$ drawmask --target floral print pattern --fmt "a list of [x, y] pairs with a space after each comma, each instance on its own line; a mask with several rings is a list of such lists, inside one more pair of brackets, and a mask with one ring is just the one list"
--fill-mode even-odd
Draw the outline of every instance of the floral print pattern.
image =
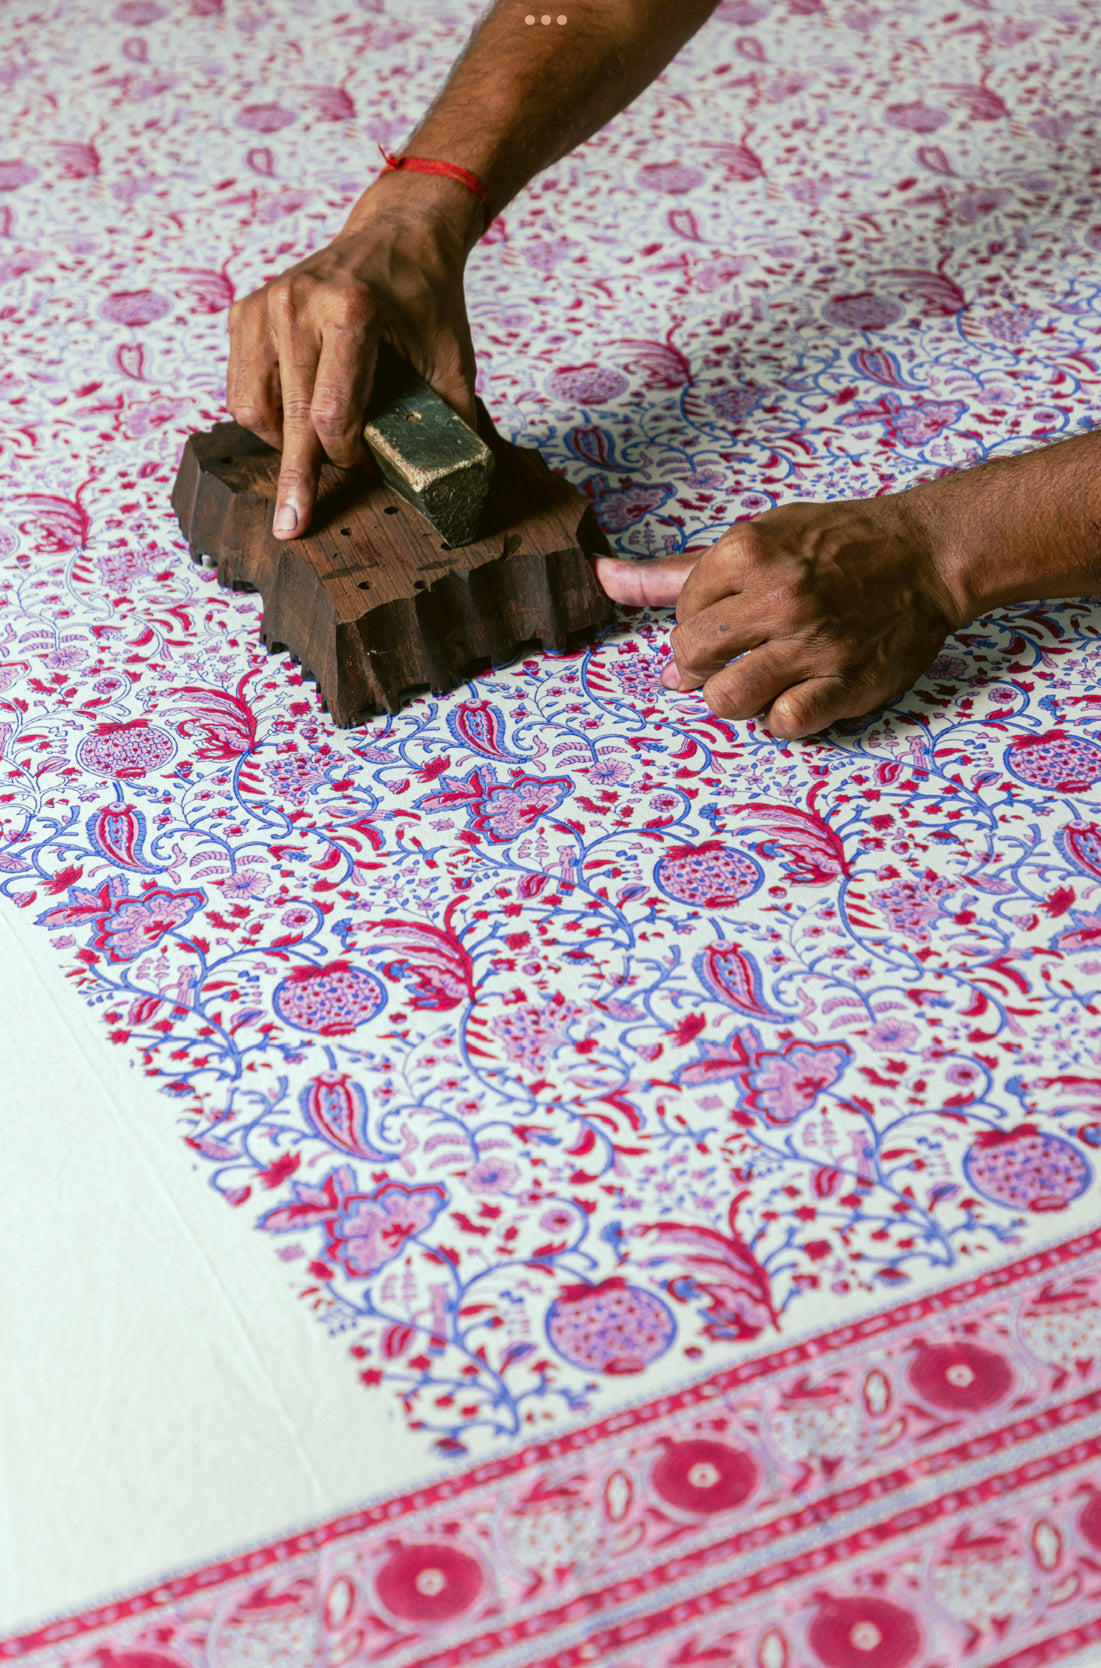
[[[1084, 1420], [1096, 1350], [1093, 1246], [1058, 1260], [1090, 1218], [1101, 1132], [1096, 1006], [1101, 962], [1101, 760], [1096, 599], [1022, 606], [975, 621], [893, 707], [801, 745], [712, 717], [697, 696], [661, 688], [668, 620], [632, 611], [590, 652], [531, 656], [352, 732], [335, 732], [296, 667], [259, 650], [259, 603], [189, 564], [167, 501], [183, 437], [222, 418], [225, 308], [332, 233], [362, 182], [365, 155], [402, 143], [477, 14], [473, 0], [363, 0], [351, 7], [282, 0], [78, 0], [0, 18], [7, 135], [0, 171], [0, 893], [31, 915], [119, 1048], [151, 1077], [241, 1229], [268, 1234], [333, 1343], [333, 1372], [357, 1373], [461, 1492], [498, 1464], [517, 1480], [469, 1515], [440, 1499], [409, 1525], [284, 1554], [278, 1581], [237, 1572], [189, 1609], [173, 1585], [106, 1633], [18, 1648], [64, 1668], [135, 1652], [164, 1663], [453, 1661], [452, 1644], [540, 1611], [528, 1644], [490, 1641], [480, 1659], [622, 1664], [743, 1661], [758, 1668], [1002, 1660], [1012, 1638], [1083, 1663], [1099, 1634], [1090, 1446], [1029, 1448], [1058, 1396]], [[622, 555], [702, 548], [727, 526], [783, 500], [879, 492], [1088, 426], [1099, 386], [1100, 236], [1091, 169], [1098, 17], [1082, 0], [890, 8], [841, 0], [722, 0], [711, 20], [638, 103], [509, 206], [471, 258], [468, 294], [485, 395], [503, 432], [540, 448], [586, 494]], [[863, 1478], [877, 1505], [888, 1562], [847, 1529], [820, 1555], [837, 1488]], [[916, 1450], [940, 1442], [923, 1494], [891, 1506]], [[641, 1448], [604, 1449], [618, 1416], [654, 1434]], [[782, 1512], [790, 1553], [781, 1577], [763, 1551]], [[717, 1561], [721, 1592], [679, 1558]], [[986, 1494], [988, 1462], [1017, 1480]]]

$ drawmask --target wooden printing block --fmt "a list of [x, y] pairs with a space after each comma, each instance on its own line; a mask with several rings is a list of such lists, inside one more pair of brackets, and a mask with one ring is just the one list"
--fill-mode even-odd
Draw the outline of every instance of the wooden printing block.
[[337, 725], [349, 727], [379, 712], [394, 712], [406, 697], [430, 691], [440, 695], [480, 671], [506, 663], [524, 649], [566, 650], [581, 646], [613, 618], [613, 607], [596, 583], [589, 557], [611, 552], [588, 503], [576, 489], [548, 467], [537, 451], [504, 441], [479, 401], [479, 432], [493, 452], [494, 466], [477, 540], [451, 549], [434, 527], [377, 472], [322, 469], [318, 501], [309, 532], [294, 540], [277, 540], [271, 533], [280, 454], [234, 422], [188, 437], [171, 498], [193, 560], [212, 559], [223, 585], [260, 591], [264, 605], [260, 636], [271, 653], [288, 650], [320, 687], [322, 699]]

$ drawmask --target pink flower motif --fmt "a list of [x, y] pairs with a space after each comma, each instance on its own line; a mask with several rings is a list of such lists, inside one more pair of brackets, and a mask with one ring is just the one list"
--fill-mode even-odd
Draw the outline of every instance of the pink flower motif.
[[145, 326], [167, 315], [173, 308], [169, 298], [150, 290], [113, 292], [99, 307], [100, 317], [108, 321], [131, 327]]
[[904, 408], [898, 395], [890, 392], [871, 405], [854, 408], [841, 417], [842, 425], [856, 426], [869, 421], [883, 421], [887, 435], [909, 446], [920, 448], [959, 420], [967, 409], [964, 403], [955, 401], [920, 401]]
[[864, 331], [883, 328], [896, 322], [902, 317], [903, 307], [893, 296], [862, 292], [858, 294], [837, 296], [826, 302], [822, 312], [829, 322], [842, 327]]
[[788, 1122], [813, 1105], [821, 1092], [835, 1083], [841, 1075], [852, 1052], [844, 1045], [800, 1044], [786, 1045], [782, 1053], [758, 1055], [756, 1068], [746, 1076], [752, 1092], [746, 1096], [744, 1104], [762, 1110], [771, 1122]]
[[545, 1232], [558, 1236], [571, 1232], [576, 1226], [577, 1219], [572, 1212], [564, 1207], [559, 1206], [546, 1211], [539, 1219], [539, 1225]]
[[493, 840], [498, 842], [508, 840], [528, 830], [536, 820], [559, 805], [565, 796], [560, 784], [553, 780], [539, 781], [533, 779], [520, 782], [516, 786], [496, 789], [487, 800], [485, 811], [475, 819], [475, 825], [485, 829]]
[[894, 931], [923, 943], [929, 942], [931, 925], [944, 914], [943, 899], [954, 890], [953, 883], [931, 872], [922, 876], [909, 876], [894, 880], [888, 885], [872, 891], [869, 898], [883, 913]]
[[745, 271], [751, 264], [750, 258], [742, 256], [721, 256], [714, 260], [704, 262], [696, 268], [694, 275], [694, 285], [697, 290], [708, 293], [726, 286]]
[[530, 830], [540, 818], [558, 807], [573, 789], [572, 781], [562, 777], [539, 777], [517, 774], [508, 783], [498, 783], [481, 766], [464, 778], [441, 776], [438, 791], [421, 800], [421, 808], [433, 811], [449, 810], [465, 805], [472, 813], [471, 826], [486, 835], [494, 843], [505, 843]]
[[116, 7], [113, 15], [116, 21], [138, 27], [150, 25], [166, 16], [166, 9], [154, 0], [124, 0]]
[[106, 953], [109, 961], [116, 963], [134, 960], [192, 918], [205, 902], [205, 894], [200, 891], [173, 892], [155, 886], [134, 899], [125, 898], [116, 902], [111, 913], [101, 919], [98, 930], [92, 941], [93, 947]]
[[877, 1023], [869, 1032], [868, 1041], [872, 1046], [885, 1052], [905, 1052], [914, 1047], [918, 1040], [919, 1034], [916, 1027], [904, 1021], [896, 1020], [884, 1020]]
[[551, 273], [559, 264], [572, 258], [582, 247], [577, 241], [563, 236], [551, 240], [535, 241], [528, 244], [525, 258], [529, 266], [545, 275]]
[[617, 370], [592, 363], [576, 367], [563, 367], [551, 373], [547, 385], [552, 395], [571, 404], [588, 405], [602, 404], [616, 398], [626, 391], [629, 385], [628, 379]]
[[964, 224], [971, 225], [995, 211], [1005, 202], [1010, 194], [1004, 190], [986, 189], [970, 192], [960, 198], [955, 207], [955, 217]]
[[21, 160], [0, 161], [0, 191], [16, 189], [37, 179], [39, 170]]
[[127, 439], [137, 440], [157, 431], [191, 408], [192, 401], [163, 398], [157, 398], [147, 402], [137, 402], [126, 407], [120, 423], [120, 431]]
[[509, 1192], [519, 1179], [519, 1170], [515, 1165], [504, 1159], [489, 1158], [478, 1162], [466, 1173], [465, 1181], [468, 1191], [480, 1195], [489, 1195]]
[[582, 483], [582, 490], [592, 503], [601, 524], [608, 532], [623, 531], [660, 507], [672, 494], [673, 488], [665, 483], [640, 484], [615, 487], [604, 474], [595, 474]]
[[504, 1042], [506, 1056], [509, 1060], [539, 1071], [551, 1055], [568, 1040], [568, 1025], [583, 1016], [585, 1010], [558, 993], [548, 1004], [523, 1003], [511, 1007], [492, 1020], [491, 1031]]
[[888, 125], [907, 131], [918, 133], [933, 132], [951, 119], [949, 112], [917, 102], [908, 104], [896, 104], [887, 107], [884, 113], [884, 120]]
[[702, 1040], [700, 1057], [674, 1074], [677, 1082], [693, 1088], [731, 1079], [738, 1085], [740, 1121], [747, 1122], [746, 1113], [761, 1113], [769, 1124], [787, 1124], [814, 1105], [820, 1094], [837, 1083], [852, 1058], [853, 1050], [845, 1043], [821, 1044], [789, 1041], [778, 1051], [762, 1049], [760, 1036], [752, 1025], [744, 1027], [723, 1044]]
[[678, 162], [648, 164], [639, 169], [638, 183], [644, 187], [661, 192], [677, 195], [685, 193], [704, 182], [705, 174], [697, 168], [686, 166]]
[[438, 1184], [410, 1188], [401, 1183], [386, 1183], [369, 1196], [350, 1195], [344, 1213], [335, 1221], [327, 1251], [353, 1277], [363, 1278], [371, 1275], [401, 1252], [407, 1242], [429, 1226], [446, 1202], [446, 1191]]
[[352, 1277], [367, 1277], [399, 1255], [409, 1240], [425, 1230], [447, 1204], [447, 1192], [439, 1183], [411, 1186], [397, 1182], [386, 1182], [369, 1194], [355, 1192], [355, 1171], [343, 1164], [318, 1183], [292, 1182], [292, 1199], [263, 1215], [259, 1226], [275, 1232], [298, 1232], [323, 1225], [327, 1235], [325, 1255], [339, 1263]]
[[293, 124], [297, 119], [295, 112], [277, 103], [244, 106], [236, 117], [236, 124], [251, 131], [262, 133], [274, 132]]

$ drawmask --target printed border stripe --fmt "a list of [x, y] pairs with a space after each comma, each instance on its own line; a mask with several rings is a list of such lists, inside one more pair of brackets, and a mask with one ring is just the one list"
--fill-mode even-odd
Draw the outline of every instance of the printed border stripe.
[[594, 1423], [474, 1466], [463, 1472], [223, 1560], [171, 1577], [135, 1594], [65, 1617], [0, 1642], [0, 1660], [11, 1660], [223, 1585], [435, 1505], [455, 1501], [464, 1494], [571, 1453], [590, 1449], [601, 1440], [717, 1398], [738, 1389], [893, 1332], [993, 1293], [1002, 1292], [1101, 1250], [1100, 1227], [912, 1301], [869, 1315], [761, 1356], [741, 1361], [681, 1390], [620, 1410]]

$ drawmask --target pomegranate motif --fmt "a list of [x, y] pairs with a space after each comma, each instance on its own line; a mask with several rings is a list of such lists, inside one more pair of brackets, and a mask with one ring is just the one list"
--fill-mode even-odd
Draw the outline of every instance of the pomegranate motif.
[[574, 1364], [590, 1370], [611, 1374], [636, 1374], [667, 1351], [675, 1335], [675, 1323], [667, 1305], [655, 1295], [615, 1277], [594, 1286], [577, 1286], [565, 1289], [549, 1309], [546, 1323], [548, 1339], [557, 1351]]
[[833, 324], [847, 328], [859, 330], [881, 329], [896, 322], [902, 316], [904, 309], [894, 297], [866, 292], [857, 294], [837, 296], [826, 303], [823, 309], [824, 316]]
[[1067, 1139], [1039, 1131], [1035, 1126], [1026, 1124], [1007, 1131], [984, 1131], [973, 1143], [964, 1160], [964, 1170], [971, 1187], [988, 1198], [1005, 1205], [1033, 1212], [1061, 1211], [1086, 1190], [1093, 1171], [1087, 1159]]
[[342, 962], [336, 962], [324, 967], [299, 969], [281, 982], [274, 992], [273, 1003], [280, 1018], [298, 1029], [328, 1036], [349, 1034], [378, 1013], [385, 1006], [386, 994], [381, 982], [370, 973]]
[[811, 1648], [826, 1668], [907, 1668], [917, 1657], [922, 1645], [921, 1629], [912, 1613], [887, 1600], [868, 1594], [826, 1602], [809, 1625], [808, 1638]]
[[1085, 1540], [1097, 1551], [1101, 1551], [1101, 1492], [1095, 1492], [1089, 1498], [1078, 1517], [1078, 1527]]
[[711, 1440], [691, 1439], [670, 1444], [653, 1467], [651, 1481], [656, 1492], [663, 1500], [683, 1511], [705, 1515], [726, 1511], [738, 1505], [752, 1493], [758, 1478], [758, 1467], [748, 1451]]
[[1012, 1387], [1013, 1373], [1008, 1361], [1000, 1354], [965, 1340], [920, 1348], [909, 1368], [910, 1383], [922, 1398], [936, 1407], [955, 1412], [973, 1412], [986, 1408], [1003, 1399]]
[[476, 1559], [456, 1548], [445, 1544], [420, 1543], [404, 1547], [389, 1558], [379, 1569], [376, 1579], [377, 1596], [390, 1613], [407, 1621], [433, 1623], [449, 1620], [474, 1604], [485, 1584], [482, 1568]]
[[730, 906], [747, 897], [756, 890], [762, 879], [762, 870], [753, 858], [741, 852], [725, 849], [719, 841], [710, 841], [698, 846], [683, 845], [672, 848], [661, 857], [654, 870], [654, 882], [669, 897], [698, 908], [713, 910]]
[[100, 775], [123, 779], [135, 778], [162, 767], [175, 755], [175, 743], [167, 731], [142, 719], [127, 723], [101, 725], [81, 742], [76, 753], [77, 763], [84, 769]]
[[100, 305], [99, 312], [103, 319], [130, 327], [145, 326], [166, 316], [172, 309], [172, 303], [169, 298], [151, 290], [139, 290], [130, 292], [114, 292]]
[[1093, 742], [1081, 736], [1072, 736], [1056, 728], [1040, 736], [1020, 738], [1012, 743], [1005, 754], [1005, 764], [1010, 773], [1026, 784], [1053, 792], [1070, 794], [1086, 792], [1101, 779], [1101, 749]]

